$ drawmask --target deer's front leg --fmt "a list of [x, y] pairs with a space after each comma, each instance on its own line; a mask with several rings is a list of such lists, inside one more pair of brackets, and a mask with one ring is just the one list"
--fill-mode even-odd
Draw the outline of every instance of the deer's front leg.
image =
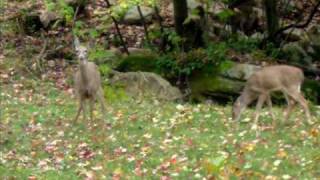
[[94, 98], [90, 98], [89, 101], [89, 106], [90, 110], [89, 108], [90, 114], [90, 121], [94, 120], [93, 119], [93, 114], [95, 99]]
[[99, 88], [98, 92], [97, 93], [97, 98], [101, 106], [101, 112], [105, 118], [106, 116], [106, 107], [104, 97], [102, 88]]
[[264, 94], [262, 94], [258, 97], [258, 101], [256, 105], [256, 109], [254, 117], [254, 123], [256, 126], [260, 115], [260, 113], [261, 109], [268, 95]]
[[272, 104], [272, 102], [270, 94], [268, 94], [266, 98], [269, 109], [269, 112], [272, 118], [273, 122], [272, 123], [273, 127], [275, 127], [276, 119], [273, 113]]
[[80, 97], [79, 102], [79, 106], [75, 119], [74, 117], [74, 122], [78, 120], [79, 114], [80, 116], [81, 111], [83, 111], [83, 101]]

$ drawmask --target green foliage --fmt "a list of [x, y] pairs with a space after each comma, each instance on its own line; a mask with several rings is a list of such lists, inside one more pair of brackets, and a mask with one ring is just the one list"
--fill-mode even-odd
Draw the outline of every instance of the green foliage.
[[205, 160], [204, 165], [203, 165], [208, 174], [213, 174], [217, 176], [223, 169], [225, 164], [226, 164], [226, 158], [223, 156], [217, 156], [219, 157], [212, 158]]
[[73, 34], [79, 37], [84, 37], [85, 33], [85, 29], [84, 27], [85, 25], [83, 21], [76, 21], [72, 30]]
[[258, 39], [250, 38], [242, 36], [237, 36], [239, 37], [231, 37], [231, 38], [227, 40], [227, 43], [228, 47], [242, 53], [250, 53], [256, 51], [258, 49], [260, 41]]
[[273, 58], [279, 58], [281, 55], [281, 50], [278, 48], [272, 43], [268, 43], [266, 47], [265, 51], [267, 55]]
[[103, 64], [98, 66], [99, 68], [99, 72], [100, 72], [102, 76], [107, 76], [108, 75], [110, 71], [110, 67], [106, 64]]
[[171, 53], [162, 56], [158, 58], [157, 62], [157, 66], [158, 70], [163, 74], [168, 75], [171, 77], [177, 77], [180, 75], [184, 75], [189, 76], [195, 71], [200, 70], [204, 70], [208, 72], [218, 72], [223, 69], [228, 68], [230, 64], [226, 56], [227, 48], [227, 43], [215, 43], [211, 44], [205, 49], [194, 49], [186, 53], [179, 52], [175, 51]]
[[58, 1], [50, 0], [45, 0], [44, 2], [45, 6], [48, 11], [52, 11], [56, 12], [61, 16], [63, 17], [67, 24], [71, 24], [73, 20], [74, 12], [73, 8], [66, 3], [65, 0], [56, 0]]
[[216, 15], [220, 21], [225, 22], [226, 22], [233, 16], [234, 16], [235, 13], [230, 9], [225, 9], [220, 12], [216, 14]]
[[[170, 29], [164, 29], [164, 31], [162, 34], [159, 27], [152, 29], [149, 30], [149, 36], [151, 40], [160, 39], [163, 37], [167, 37], [168, 42], [169, 40], [168, 44], [170, 44], [174, 47], [171, 48], [178, 51], [180, 51], [180, 49], [181, 43], [183, 39], [174, 31]], [[171, 49], [166, 49], [169, 50]]]
[[157, 0], [120, 0], [117, 4], [111, 7], [111, 15], [117, 19], [121, 19], [125, 14], [128, 10], [129, 9], [134, 6], [140, 5], [149, 6], [155, 6], [157, 2]]
[[135, 54], [127, 56], [120, 60], [120, 63], [116, 69], [120, 71], [139, 71], [154, 72], [156, 69], [156, 64], [157, 56], [150, 54]]
[[319, 99], [320, 101], [320, 90], [319, 92], [320, 87], [320, 83], [318, 81], [314, 80], [312, 80], [306, 79], [303, 84], [302, 91], [303, 89], [303, 92], [307, 98], [309, 100], [315, 103], [319, 104], [320, 103]]
[[107, 59], [113, 56], [113, 53], [109, 51], [104, 49], [103, 47], [99, 46], [98, 47], [92, 48], [90, 49], [89, 54], [89, 60], [96, 62], [98, 62], [102, 60], [103, 59]]
[[106, 85], [102, 88], [104, 89], [104, 94], [108, 103], [112, 103], [122, 101], [128, 101], [129, 99], [129, 98], [126, 94], [126, 93], [122, 87], [113, 87]]

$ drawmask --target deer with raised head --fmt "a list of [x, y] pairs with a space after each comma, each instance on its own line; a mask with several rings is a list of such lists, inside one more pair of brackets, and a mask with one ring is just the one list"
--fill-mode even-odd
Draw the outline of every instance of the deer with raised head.
[[254, 122], [256, 126], [259, 118], [260, 110], [266, 100], [273, 120], [273, 124], [275, 124], [275, 117], [272, 112], [272, 106], [271, 97], [270, 93], [274, 91], [281, 91], [284, 95], [288, 104], [288, 106], [285, 111], [285, 119], [287, 120], [296, 102], [301, 105], [305, 113], [307, 119], [309, 123], [312, 123], [310, 113], [307, 102], [301, 93], [301, 86], [304, 79], [304, 75], [302, 70], [298, 68], [292, 66], [284, 65], [277, 65], [273, 66], [266, 67], [256, 72], [249, 77], [241, 94], [235, 102], [233, 106], [232, 112], [232, 116], [233, 120], [239, 120], [241, 114], [246, 108], [250, 103], [257, 99], [256, 110], [254, 118]]
[[74, 86], [77, 98], [79, 99], [79, 107], [74, 121], [77, 121], [82, 110], [83, 114], [83, 118], [86, 119], [85, 106], [86, 101], [89, 101], [90, 119], [93, 120], [93, 110], [95, 101], [97, 100], [100, 102], [103, 115], [105, 115], [105, 105], [102, 87], [101, 86], [101, 77], [97, 65], [92, 62], [88, 62], [88, 48], [84, 46], [80, 45], [79, 39], [76, 36], [74, 39], [74, 44], [78, 60], [79, 60], [79, 68], [74, 77], [75, 86]]

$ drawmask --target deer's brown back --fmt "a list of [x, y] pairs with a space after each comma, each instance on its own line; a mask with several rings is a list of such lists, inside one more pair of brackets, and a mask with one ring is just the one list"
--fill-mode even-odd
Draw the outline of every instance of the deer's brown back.
[[288, 88], [293, 87], [300, 86], [304, 78], [303, 71], [298, 68], [290, 66], [283, 65], [280, 65], [276, 66], [272, 66], [266, 67], [255, 73], [250, 77], [245, 87], [251, 90], [262, 92], [261, 91], [267, 92], [280, 90], [284, 88]]

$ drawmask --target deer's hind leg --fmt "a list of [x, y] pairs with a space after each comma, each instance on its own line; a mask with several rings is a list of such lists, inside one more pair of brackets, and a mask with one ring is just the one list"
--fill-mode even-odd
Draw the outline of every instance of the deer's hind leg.
[[285, 93], [284, 94], [285, 98], [287, 102], [287, 107], [284, 112], [284, 120], [287, 121], [288, 121], [289, 117], [290, 119], [291, 112], [296, 104], [296, 101], [289, 96]]
[[299, 89], [297, 90], [293, 89], [293, 90], [288, 91], [288, 95], [297, 102], [301, 105], [305, 113], [308, 123], [312, 124], [313, 122], [311, 121], [311, 117], [307, 102], [306, 100], [302, 95]]
[[92, 98], [88, 99], [89, 103], [90, 119], [92, 122], [93, 119], [93, 114], [94, 108], [95, 98], [94, 97], [90, 97]]
[[104, 117], [106, 116], [106, 107], [104, 97], [102, 88], [100, 87], [98, 91], [97, 92], [97, 98], [101, 106], [101, 111]]

